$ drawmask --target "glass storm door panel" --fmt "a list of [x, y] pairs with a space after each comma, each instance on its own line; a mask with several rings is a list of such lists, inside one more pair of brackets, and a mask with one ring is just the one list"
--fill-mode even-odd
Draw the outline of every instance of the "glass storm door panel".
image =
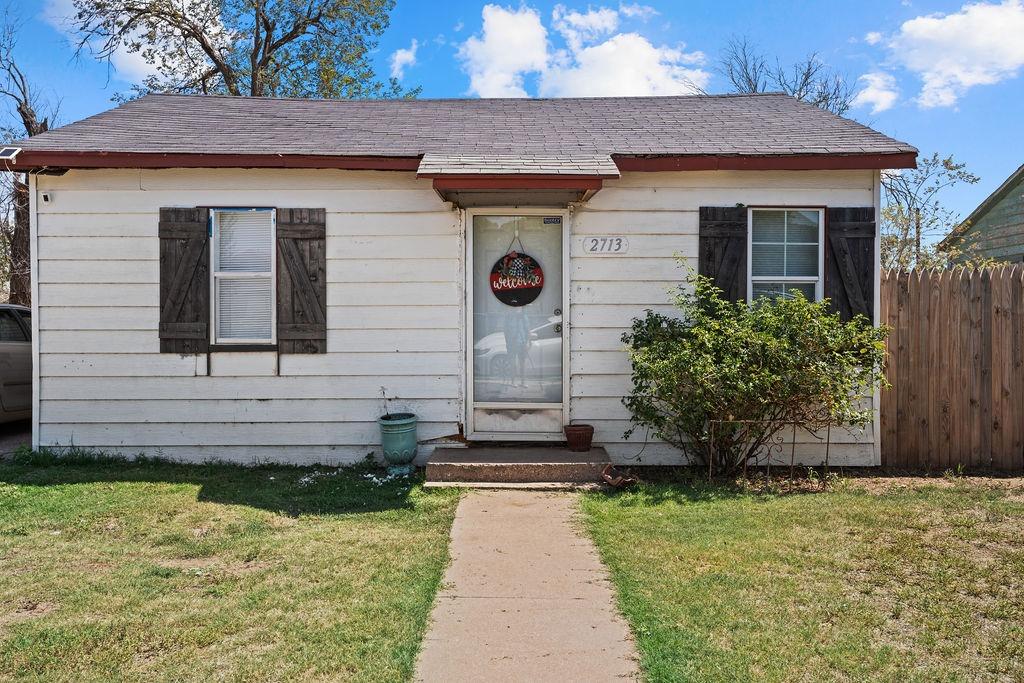
[[474, 432], [557, 432], [561, 430], [563, 390], [562, 261], [562, 216], [506, 216], [476, 215], [472, 223], [473, 299], [473, 322], [472, 327]]

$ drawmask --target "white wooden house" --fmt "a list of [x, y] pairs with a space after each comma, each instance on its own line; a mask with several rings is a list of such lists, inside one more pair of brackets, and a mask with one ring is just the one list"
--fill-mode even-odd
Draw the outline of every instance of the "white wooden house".
[[[915, 148], [781, 94], [748, 96], [502, 100], [327, 101], [152, 95], [21, 143], [13, 168], [31, 171], [32, 262], [34, 295], [34, 445], [71, 445], [181, 459], [345, 463], [378, 451], [382, 395], [420, 416], [421, 457], [440, 443], [559, 440], [569, 420], [595, 424], [595, 442], [624, 463], [641, 451], [644, 433], [623, 439], [629, 416], [620, 401], [630, 385], [629, 364], [619, 336], [645, 308], [668, 310], [669, 290], [682, 277], [676, 255], [712, 276], [736, 299], [796, 285], [815, 297], [829, 296], [844, 311], [877, 316], [879, 170], [914, 166]], [[874, 431], [833, 434], [832, 462], [867, 465], [879, 463]], [[522, 271], [509, 306], [491, 272], [510, 250], [534, 258], [513, 264]], [[641, 464], [679, 463], [679, 453], [655, 442], [642, 449]], [[824, 447], [810, 437], [796, 448], [803, 462], [820, 462]]]

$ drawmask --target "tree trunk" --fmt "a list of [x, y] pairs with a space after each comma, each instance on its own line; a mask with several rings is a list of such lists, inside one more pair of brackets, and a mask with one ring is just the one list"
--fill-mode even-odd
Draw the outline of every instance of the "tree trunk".
[[14, 189], [14, 226], [11, 242], [9, 293], [9, 303], [31, 306], [30, 234], [29, 190], [25, 180], [15, 180]]

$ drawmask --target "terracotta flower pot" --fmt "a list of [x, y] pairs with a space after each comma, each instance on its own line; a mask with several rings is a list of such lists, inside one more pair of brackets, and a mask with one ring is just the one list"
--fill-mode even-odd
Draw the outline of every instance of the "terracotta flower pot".
[[591, 449], [592, 442], [594, 431], [594, 426], [586, 424], [577, 424], [573, 425], [565, 425], [563, 429], [567, 442], [570, 451], [579, 452], [585, 452]]

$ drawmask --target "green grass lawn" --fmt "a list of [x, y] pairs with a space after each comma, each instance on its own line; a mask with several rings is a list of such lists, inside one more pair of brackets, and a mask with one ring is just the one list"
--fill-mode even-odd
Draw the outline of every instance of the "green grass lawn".
[[780, 495], [746, 492], [732, 485], [654, 483], [617, 495], [590, 494], [583, 499], [584, 517], [617, 586], [620, 606], [637, 638], [643, 670], [650, 681], [1019, 681], [1024, 680], [1024, 483], [993, 480], [850, 480], [841, 480], [827, 492]]
[[374, 481], [380, 470], [277, 467], [189, 466], [160, 463], [54, 463], [43, 457], [31, 462], [0, 463], [0, 679], [89, 681], [132, 680], [200, 681], [327, 680], [401, 681], [409, 679], [447, 558], [447, 540], [459, 494], [451, 491], [426, 493], [414, 481]]

